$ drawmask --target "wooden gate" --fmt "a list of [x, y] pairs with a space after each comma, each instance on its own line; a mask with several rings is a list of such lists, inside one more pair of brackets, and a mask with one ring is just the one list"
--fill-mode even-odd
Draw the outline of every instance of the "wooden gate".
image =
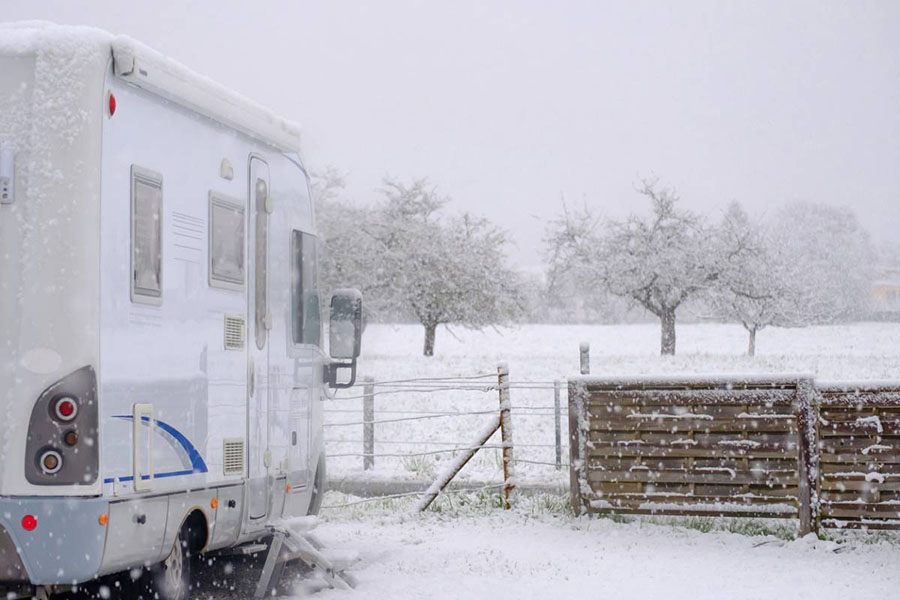
[[810, 495], [815, 482], [813, 383], [810, 379], [777, 377], [738, 380], [721, 378], [641, 379], [600, 379], [585, 377], [569, 381], [570, 467], [573, 511], [577, 514], [588, 512], [631, 514], [727, 516], [800, 518], [802, 532], [811, 531], [815, 522]]

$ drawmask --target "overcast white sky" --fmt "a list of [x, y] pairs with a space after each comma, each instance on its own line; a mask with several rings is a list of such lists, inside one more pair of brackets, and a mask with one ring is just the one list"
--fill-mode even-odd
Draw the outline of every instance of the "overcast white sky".
[[898, 240], [900, 228], [900, 2], [752, 2], [467, 2], [263, 2], [179, 2], [0, 0], [0, 20], [40, 19], [97, 26], [134, 37], [304, 125], [306, 162], [315, 169], [330, 164], [350, 173], [350, 195], [363, 201], [372, 199], [383, 175], [427, 176], [454, 200], [455, 208], [484, 214], [509, 230], [517, 243], [514, 259], [522, 266], [538, 264], [544, 222], [558, 212], [562, 194], [571, 202], [584, 202], [613, 217], [644, 207], [632, 187], [638, 176], [653, 174], [678, 189], [686, 206], [716, 215], [733, 199], [761, 212], [791, 200], [812, 200], [853, 207], [876, 238]]

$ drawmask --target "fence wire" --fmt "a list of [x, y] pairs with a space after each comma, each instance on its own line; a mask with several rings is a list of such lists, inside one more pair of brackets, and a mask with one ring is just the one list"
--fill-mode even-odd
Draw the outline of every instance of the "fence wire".
[[[427, 439], [436, 432], [459, 433], [467, 437], [472, 421], [460, 420], [497, 414], [502, 408], [499, 404], [501, 388], [497, 372], [464, 376], [430, 377], [374, 381], [358, 380], [356, 385], [332, 399], [341, 402], [361, 402], [351, 405], [335, 403], [323, 411], [334, 416], [324, 425], [332, 432], [344, 431], [348, 428], [360, 427], [365, 435], [362, 439], [337, 435], [324, 440], [336, 452], [325, 454], [330, 459], [362, 459], [364, 470], [372, 469], [378, 459], [392, 461], [458, 454], [480, 449], [501, 450], [506, 446], [496, 442], [473, 447], [471, 439], [453, 438]], [[568, 456], [568, 435], [564, 430], [552, 444], [555, 430], [565, 420], [567, 387], [563, 382], [545, 381], [503, 381], [502, 389], [523, 392], [514, 405], [507, 404], [511, 410], [512, 422], [521, 421], [529, 424], [523, 429], [530, 432], [531, 437], [514, 437], [510, 447], [519, 451], [513, 458], [514, 464], [569, 468], [558, 457]], [[335, 508], [386, 499], [421, 495], [416, 492], [387, 495], [324, 507]], [[397, 425], [402, 429], [389, 429], [394, 434], [388, 439], [377, 439], [374, 426]], [[416, 424], [449, 420], [451, 424], [419, 428]], [[487, 469], [496, 476], [492, 461], [479, 463], [479, 469]], [[533, 436], [550, 434], [547, 444]], [[503, 488], [505, 484], [501, 483], [477, 489]], [[417, 404], [416, 396], [422, 398], [429, 408]], [[454, 409], [447, 409], [447, 404], [448, 400]], [[445, 494], [471, 490], [454, 490]], [[352, 414], [363, 418], [352, 419]], [[516, 426], [513, 431], [524, 431]], [[542, 402], [535, 396], [545, 397]], [[546, 428], [539, 424], [546, 421]]]
[[[406, 492], [368, 498], [365, 498], [355, 501], [344, 503], [322, 506], [321, 510], [347, 507], [367, 503], [391, 499], [424, 495], [427, 491], [417, 491], [415, 492]], [[509, 484], [503, 483], [470, 488], [456, 488], [448, 490], [447, 489], [437, 492], [438, 496], [457, 494], [469, 493], [494, 489], [500, 489], [505, 487]]]

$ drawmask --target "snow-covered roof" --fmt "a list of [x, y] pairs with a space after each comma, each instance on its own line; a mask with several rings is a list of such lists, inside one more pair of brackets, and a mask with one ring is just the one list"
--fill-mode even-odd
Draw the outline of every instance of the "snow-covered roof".
[[24, 22], [0, 24], [0, 54], [24, 56], [37, 53], [57, 53], [70, 59], [72, 67], [84, 67], [84, 63], [103, 61], [102, 68], [112, 59], [115, 75], [129, 82], [272, 145], [286, 152], [300, 152], [300, 129], [298, 125], [280, 117], [261, 105], [208, 78], [194, 72], [183, 65], [126, 36], [116, 36], [98, 29], [76, 26], [61, 26], [45, 22], [28, 21]]

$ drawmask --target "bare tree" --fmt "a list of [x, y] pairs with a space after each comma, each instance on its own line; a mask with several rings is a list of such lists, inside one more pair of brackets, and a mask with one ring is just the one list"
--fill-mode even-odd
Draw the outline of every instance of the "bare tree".
[[343, 180], [335, 170], [327, 170], [313, 181], [313, 195], [318, 198], [319, 229], [325, 248], [323, 262], [323, 288], [353, 286], [361, 290], [366, 298], [367, 313], [376, 318], [414, 318], [425, 327], [423, 354], [433, 356], [437, 329], [442, 324], [476, 328], [508, 322], [523, 313], [525, 301], [518, 274], [508, 267], [505, 252], [507, 236], [487, 221], [468, 215], [447, 218], [442, 212], [448, 200], [423, 178], [407, 182], [386, 178], [381, 189], [382, 202], [370, 207], [360, 207], [342, 198]]
[[772, 224], [771, 246], [784, 253], [788, 268], [787, 276], [795, 295], [792, 310], [787, 316], [788, 324], [799, 326], [834, 322], [858, 318], [867, 311], [874, 258], [874, 253], [868, 233], [863, 229], [853, 211], [818, 203], [803, 202], [786, 205], [776, 214]]
[[661, 325], [661, 355], [674, 354], [676, 347], [676, 311], [689, 298], [708, 289], [718, 276], [719, 265], [714, 254], [710, 232], [700, 217], [677, 207], [678, 197], [672, 189], [658, 188], [655, 181], [644, 180], [637, 191], [650, 200], [652, 212], [648, 219], [633, 215], [621, 222], [611, 221], [600, 227], [599, 222], [587, 209], [576, 215], [565, 212], [562, 218], [553, 222], [546, 238], [551, 272], [576, 269], [614, 294], [628, 298], [659, 318]]
[[490, 325], [507, 323], [523, 312], [524, 301], [519, 277], [507, 264], [505, 253], [506, 235], [487, 221], [467, 214], [448, 219], [438, 214], [447, 202], [424, 178], [406, 183], [386, 179], [383, 191], [385, 199], [377, 225], [371, 228], [373, 237], [381, 244], [384, 276], [395, 293], [400, 306], [409, 310], [425, 328], [424, 356], [433, 356], [437, 325], [452, 324], [478, 329]]
[[771, 233], [762, 223], [753, 221], [739, 204], [733, 203], [728, 209], [717, 231], [719, 263], [720, 269], [716, 284], [710, 294], [711, 302], [718, 316], [740, 323], [749, 333], [748, 355], [754, 356], [756, 351], [756, 337], [758, 332], [771, 325], [786, 324], [797, 302], [797, 294], [791, 283], [789, 269], [789, 258], [777, 244], [773, 243]]

